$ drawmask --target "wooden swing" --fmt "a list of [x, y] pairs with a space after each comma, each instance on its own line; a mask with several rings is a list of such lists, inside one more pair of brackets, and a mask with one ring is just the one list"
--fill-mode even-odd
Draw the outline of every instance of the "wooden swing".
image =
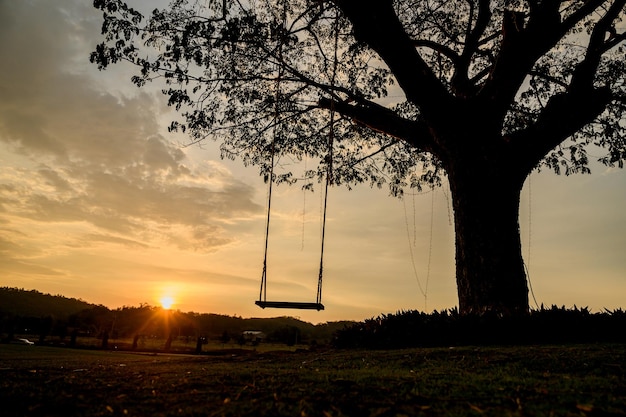
[[269, 182], [267, 216], [266, 220], [265, 241], [263, 267], [259, 299], [255, 304], [262, 308], [304, 309], [321, 311], [325, 308], [322, 301], [323, 263], [326, 222], [328, 191], [331, 180], [332, 160], [332, 154], [334, 114], [331, 104], [331, 118], [329, 138], [328, 142], [329, 148], [329, 161], [327, 165], [326, 182], [325, 182], [323, 206], [320, 259], [316, 298], [315, 302], [272, 301], [267, 301], [267, 260], [271, 206], [274, 160], [275, 152], [274, 139], [272, 143]]
[[[323, 204], [320, 259], [316, 298], [314, 302], [282, 301], [267, 301], [267, 259], [271, 205], [273, 177], [275, 154], [276, 128], [278, 124], [278, 101], [280, 94], [280, 83], [284, 69], [281, 65], [276, 82], [276, 107], [274, 117], [274, 132], [271, 147], [271, 161], [269, 177], [268, 194], [268, 198], [263, 265], [259, 299], [255, 304], [264, 309], [269, 308], [316, 310], [318, 311], [326, 309], [322, 303], [323, 263], [326, 221], [328, 190], [332, 180], [331, 178], [332, 168], [334, 132], [334, 107], [331, 99], [330, 114], [330, 120], [328, 144], [328, 159]], [[332, 71], [331, 85], [334, 85], [337, 67], [337, 45], [338, 39], [336, 30], [335, 39], [335, 53]], [[283, 7], [283, 25], [285, 24], [286, 18], [286, 11]], [[282, 55], [279, 47], [278, 53]]]

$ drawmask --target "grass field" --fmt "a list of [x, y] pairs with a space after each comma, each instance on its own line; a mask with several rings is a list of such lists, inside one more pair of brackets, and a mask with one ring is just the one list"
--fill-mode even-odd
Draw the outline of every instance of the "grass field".
[[306, 352], [235, 350], [198, 356], [188, 355], [148, 354], [0, 344], [0, 416], [391, 416], [626, 416], [626, 345], [595, 345], [411, 349], [386, 351], [323, 350]]

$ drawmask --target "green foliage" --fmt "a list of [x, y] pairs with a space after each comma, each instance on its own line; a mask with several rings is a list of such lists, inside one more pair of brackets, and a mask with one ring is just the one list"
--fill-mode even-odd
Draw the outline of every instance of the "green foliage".
[[[393, 194], [401, 194], [405, 186], [438, 185], [443, 172], [442, 159], [449, 165], [448, 137], [478, 146], [492, 134], [506, 143], [520, 142], [515, 158], [530, 158], [527, 169], [542, 167], [565, 173], [589, 172], [586, 148], [590, 143], [608, 150], [601, 163], [622, 166], [626, 155], [624, 113], [626, 106], [623, 18], [625, 14], [620, 2], [575, 1], [562, 5], [558, 2], [464, 1], [433, 1], [397, 0], [393, 2], [323, 2], [310, 0], [257, 2], [222, 0], [203, 2], [173, 1], [167, 9], [155, 10], [146, 18], [119, 0], [96, 0], [93, 6], [103, 12], [103, 41], [90, 56], [101, 70], [122, 60], [134, 64], [139, 72], [131, 79], [138, 87], [155, 80], [164, 81], [168, 104], [182, 113], [183, 119], [173, 121], [170, 129], [188, 132], [194, 142], [212, 138], [220, 142], [223, 156], [259, 166], [266, 177], [272, 148], [281, 157], [318, 159], [319, 167], [302, 174], [307, 183], [322, 176], [330, 162], [327, 141], [331, 129], [329, 110], [338, 115], [332, 127], [335, 142], [333, 182], [388, 184]], [[291, 164], [274, 179], [291, 183], [299, 177]], [[402, 90], [399, 96], [387, 97], [396, 84]], [[385, 108], [378, 103], [383, 100], [399, 104]], [[502, 152], [498, 158], [513, 158], [508, 152]]]
[[[170, 9], [154, 11], [145, 25], [141, 24], [142, 18], [122, 8], [120, 1], [102, 2], [93, 5], [104, 12], [103, 33], [106, 41], [98, 46], [90, 58], [101, 69], [119, 61], [130, 61], [141, 70], [132, 80], [139, 86], [161, 77], [167, 86], [162, 92], [168, 96], [168, 104], [181, 111], [184, 121], [174, 121], [169, 128], [190, 133], [193, 142], [211, 138], [221, 141], [222, 155], [227, 158], [240, 157], [245, 164], [259, 165], [263, 174], [267, 174], [270, 148], [274, 137], [279, 155], [291, 155], [298, 159], [309, 157], [325, 161], [328, 130], [327, 115], [315, 105], [320, 95], [334, 97], [337, 90], [349, 88], [352, 94], [363, 96], [382, 96], [389, 81], [387, 72], [380, 69], [367, 70], [353, 48], [350, 57], [343, 57], [353, 64], [360, 63], [361, 70], [345, 67], [349, 86], [333, 86], [331, 40], [335, 35], [328, 26], [334, 12], [329, 4], [300, 1], [285, 3], [285, 10], [279, 5], [259, 4], [254, 11], [244, 7], [242, 3], [229, 1], [209, 2], [200, 14], [186, 2], [173, 2]], [[293, 182], [291, 176], [286, 172], [277, 176], [278, 181]], [[323, 174], [324, 169], [305, 173], [310, 179]], [[285, 26], [280, 18], [284, 14], [293, 24]], [[334, 126], [337, 132], [347, 123], [343, 121]], [[152, 52], [143, 53], [144, 46], [152, 48]], [[279, 65], [289, 69], [279, 74]], [[344, 29], [347, 23], [344, 19], [340, 26]]]
[[529, 315], [513, 317], [487, 313], [482, 315], [460, 315], [456, 309], [437, 311], [429, 314], [413, 310], [384, 315], [348, 326], [336, 333], [333, 344], [340, 348], [365, 348], [388, 349], [423, 346], [452, 346], [475, 345], [581, 343], [612, 342], [626, 343], [626, 334], [622, 331], [626, 326], [626, 312], [620, 309], [596, 313], [592, 313], [586, 308], [569, 308], [553, 306], [545, 309], [542, 304], [541, 309], [532, 311]]

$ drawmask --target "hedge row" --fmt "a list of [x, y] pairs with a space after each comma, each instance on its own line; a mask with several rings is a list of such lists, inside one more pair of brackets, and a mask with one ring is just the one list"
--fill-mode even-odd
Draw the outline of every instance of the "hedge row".
[[517, 317], [503, 317], [491, 314], [475, 315], [460, 315], [457, 309], [438, 311], [429, 314], [413, 310], [382, 315], [344, 328], [335, 333], [333, 343], [336, 348], [362, 348], [389, 349], [413, 347], [510, 344], [546, 344], [607, 342], [618, 343], [626, 343], [626, 312], [621, 309], [592, 313], [586, 308], [568, 308], [553, 306], [547, 309], [542, 305], [540, 309], [531, 311], [528, 315]]

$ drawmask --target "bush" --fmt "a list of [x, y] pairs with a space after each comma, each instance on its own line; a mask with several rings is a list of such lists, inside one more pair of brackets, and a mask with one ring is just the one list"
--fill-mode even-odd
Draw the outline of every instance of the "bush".
[[456, 308], [428, 314], [414, 310], [398, 312], [394, 314], [387, 314], [345, 327], [334, 334], [333, 345], [338, 348], [359, 348], [390, 349], [414, 347], [481, 345], [586, 343], [607, 342], [626, 343], [626, 312], [621, 309], [612, 311], [608, 310], [598, 313], [591, 313], [586, 307], [569, 309], [555, 306], [546, 309], [542, 304], [540, 309], [531, 311], [527, 316], [504, 317], [493, 314], [473, 315], [460, 315]]

